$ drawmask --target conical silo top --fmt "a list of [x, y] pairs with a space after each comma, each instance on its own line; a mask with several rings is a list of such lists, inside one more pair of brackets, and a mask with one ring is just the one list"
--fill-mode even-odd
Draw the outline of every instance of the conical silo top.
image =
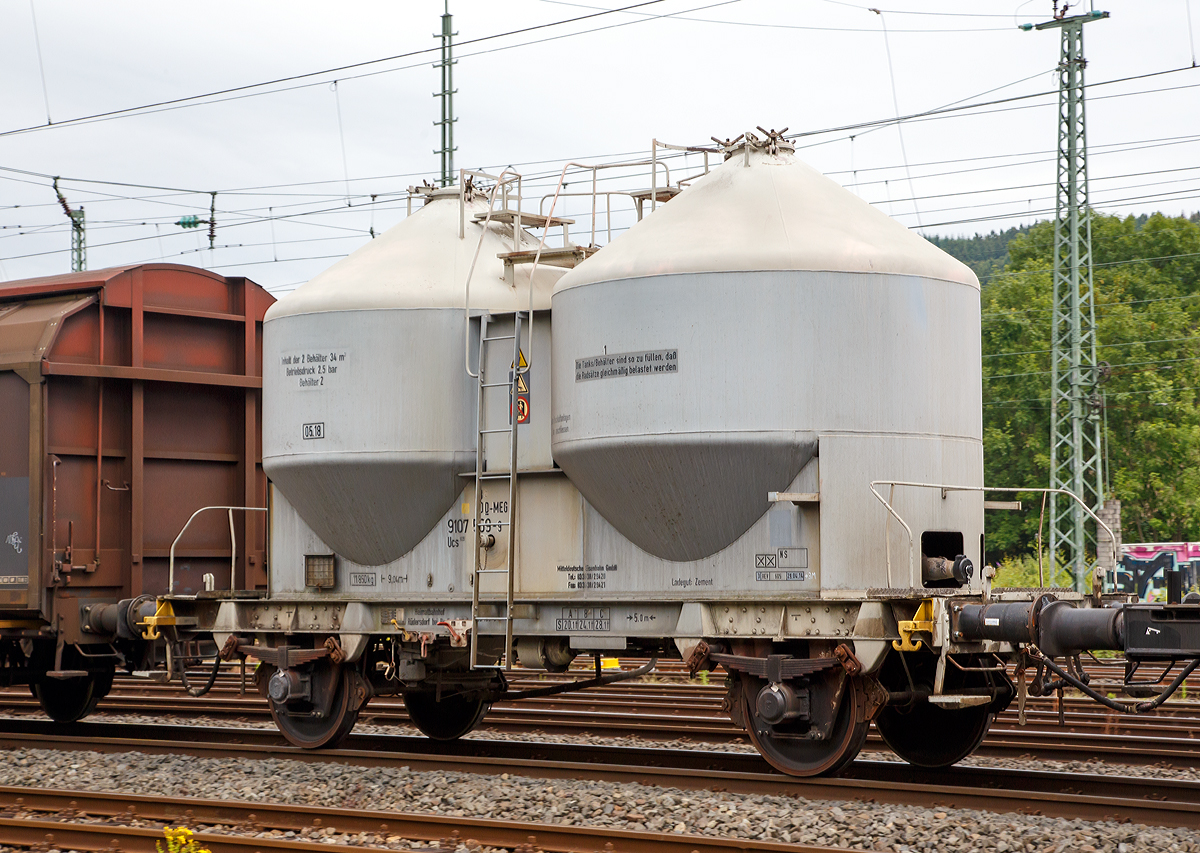
[[[519, 244], [514, 250], [512, 226], [493, 219], [486, 227], [475, 216], [488, 211], [487, 197], [479, 191], [468, 191], [461, 209], [458, 186], [433, 191], [420, 209], [278, 301], [266, 318], [270, 320], [289, 315], [348, 310], [463, 307], [466, 296], [466, 278], [479, 248], [471, 283], [471, 308], [497, 312], [529, 309], [531, 264], [516, 265], [514, 273], [515, 286], [505, 281], [504, 263], [498, 254], [536, 249], [539, 242], [525, 231], [517, 231]], [[562, 270], [541, 264], [537, 270], [532, 304], [535, 309], [549, 308], [550, 293]], [[459, 236], [461, 223], [465, 236]]]
[[555, 292], [590, 283], [668, 274], [760, 270], [797, 270], [877, 273], [921, 276], [979, 287], [977, 278], [967, 266], [800, 160], [785, 140], [740, 139], [726, 143], [727, 159], [561, 279]]

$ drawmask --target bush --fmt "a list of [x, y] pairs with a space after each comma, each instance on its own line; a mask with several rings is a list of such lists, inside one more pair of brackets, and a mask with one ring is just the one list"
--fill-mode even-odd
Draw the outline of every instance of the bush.
[[[1038, 558], [1035, 553], [1005, 558], [1000, 562], [997, 575], [993, 581], [993, 587], [1038, 587]], [[1064, 566], [1060, 560], [1056, 564], [1054, 578], [1050, 578], [1050, 568], [1049, 553], [1045, 550], [1042, 555], [1044, 586], [1072, 587], [1073, 583], [1073, 575], [1069, 567]]]

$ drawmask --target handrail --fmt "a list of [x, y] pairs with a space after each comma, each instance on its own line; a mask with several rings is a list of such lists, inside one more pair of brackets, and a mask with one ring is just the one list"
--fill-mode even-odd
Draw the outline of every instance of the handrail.
[[[497, 182], [492, 189], [490, 200], [494, 201], [495, 192], [499, 189], [503, 188], [502, 205], [507, 208], [508, 200], [508, 184], [516, 179], [518, 185], [517, 194], [518, 208], [522, 197], [522, 192], [521, 188], [522, 176], [510, 167], [503, 170], [499, 176], [478, 170], [460, 169], [460, 178], [458, 186], [459, 203], [460, 207], [459, 238], [463, 239], [465, 235], [465, 213], [467, 177], [476, 177]], [[506, 180], [503, 176], [511, 172], [513, 177]]]
[[174, 593], [174, 576], [175, 550], [178, 543], [194, 519], [203, 512], [210, 510], [228, 510], [231, 541], [231, 563], [230, 590], [234, 590], [234, 584], [237, 552], [236, 547], [236, 535], [233, 520], [233, 511], [254, 511], [267, 512], [269, 508], [263, 507], [206, 506], [195, 511], [184, 525], [171, 545], [169, 556], [169, 563], [168, 596]]
[[[1024, 492], [1067, 495], [1077, 503], [1107, 532], [1114, 563], [1116, 558], [1116, 538], [1111, 528], [1089, 507], [1078, 496], [1066, 489], [1058, 489], [1027, 487], [1023, 488], [974, 486], [965, 486], [901, 481], [877, 480], [870, 483], [872, 494], [884, 505], [891, 517], [895, 517], [908, 534], [910, 551], [910, 583], [916, 583], [915, 541], [911, 528], [899, 514], [889, 501], [878, 492], [875, 487], [881, 485], [891, 485], [894, 494], [894, 487], [905, 487], [939, 489], [943, 492], [960, 491], [1020, 493]], [[886, 570], [888, 586], [893, 587], [890, 553], [890, 536], [885, 533]]]
[[[604, 195], [606, 199], [606, 226], [608, 242], [611, 242], [611, 196], [620, 195], [631, 197], [635, 194], [631, 191], [618, 190], [598, 191], [594, 190], [590, 192], [561, 193], [561, 197], [591, 197], [594, 203], [598, 195]], [[594, 204], [593, 205], [591, 246], [596, 246], [595, 236], [596, 232]], [[552, 198], [554, 194], [544, 194], [539, 201], [539, 215], [541, 215], [544, 203], [547, 199]]]
[[[709, 154], [721, 152], [700, 146], [685, 146], [666, 143], [652, 138], [652, 186], [651, 211], [656, 211], [657, 195], [657, 166], [658, 162], [656, 149], [661, 148], [686, 152], [703, 153], [704, 157], [704, 174], [707, 175], [709, 171]], [[668, 169], [667, 186], [670, 187], [669, 171]]]
[[[602, 169], [623, 168], [634, 166], [652, 165], [652, 193], [656, 199], [658, 193], [653, 188], [657, 183], [657, 168], [661, 166], [665, 174], [666, 186], [670, 187], [670, 169], [668, 164], [651, 159], [644, 160], [590, 165], [577, 163], [569, 164], [592, 171], [592, 192], [570, 193], [561, 194], [561, 197], [582, 196], [591, 196], [592, 200], [591, 223], [591, 245], [596, 245], [596, 197], [601, 194], [608, 196], [615, 194], [632, 195], [629, 191], [600, 191], [597, 186], [598, 176], [598, 171]], [[544, 194], [539, 202], [539, 215], [546, 198], [552, 198], [553, 194]], [[611, 213], [611, 205], [606, 214], [606, 222]], [[611, 222], [607, 226], [611, 237]], [[663, 143], [658, 143], [661, 148]]]
[[[488, 198], [488, 212], [482, 223], [480, 235], [466, 279], [464, 309], [464, 365], [469, 376], [477, 378], [479, 374], [471, 370], [470, 361], [470, 286], [484, 238], [487, 234], [494, 209], [494, 202], [497, 191], [504, 187], [503, 202], [507, 206], [508, 190], [507, 185], [514, 181], [518, 182], [518, 208], [521, 200], [520, 184], [523, 176], [506, 167], [498, 177], [483, 172], [461, 169], [459, 186], [460, 204], [460, 239], [465, 237], [465, 185], [467, 176], [480, 177], [495, 181]], [[531, 273], [530, 282], [530, 315], [531, 319], [530, 348], [532, 348], [532, 312], [534, 283]]]
[[[563, 196], [562, 190], [567, 172], [572, 167], [592, 171], [591, 245], [595, 245], [597, 196], [601, 193], [597, 185], [599, 170], [644, 165], [652, 165], [652, 210], [657, 198], [657, 173], [660, 165], [664, 171], [666, 186], [670, 186], [670, 169], [668, 164], [659, 162], [655, 156], [648, 160], [632, 161], [607, 164], [588, 164], [569, 162], [564, 165], [553, 195], [544, 195], [539, 202], [539, 216], [546, 197], [552, 199], [546, 222], [553, 218], [558, 199]], [[505, 168], [499, 176], [477, 171], [460, 169], [459, 193], [460, 199], [460, 239], [465, 236], [465, 183], [467, 175], [496, 181], [489, 195], [489, 207], [466, 280], [466, 303], [464, 307], [464, 316], [469, 323], [470, 309], [469, 293], [471, 281], [486, 232], [491, 219], [497, 190], [503, 187], [506, 207], [508, 184], [515, 180], [518, 186], [517, 195], [518, 211], [522, 200], [521, 187], [522, 176], [509, 168]], [[549, 228], [543, 228], [529, 274], [529, 334], [525, 368], [514, 364], [514, 370], [522, 374], [529, 372], [534, 361], [533, 348], [534, 342], [533, 323], [534, 291], [536, 274], [545, 245]], [[470, 364], [470, 335], [464, 340], [464, 363], [469, 376], [477, 377]], [[606, 215], [611, 219], [611, 193], [605, 192], [609, 207]], [[519, 219], [514, 224], [514, 249], [515, 251]], [[709, 152], [705, 151], [705, 169], [707, 173]], [[681, 148], [656, 142], [658, 147]], [[611, 221], [607, 222], [611, 239]], [[682, 150], [703, 150], [695, 147]]]
[[[529, 344], [529, 354], [526, 360], [527, 366], [522, 370], [519, 364], [513, 364], [513, 370], [518, 373], [527, 373], [533, 365], [533, 292], [535, 276], [546, 241], [549, 227], [543, 229], [530, 271]], [[580, 168], [593, 170], [593, 192], [595, 188], [596, 169], [607, 166], [593, 166], [576, 162], [569, 162], [564, 165], [556, 186], [549, 212], [546, 215], [548, 223], [552, 217], [563, 187], [568, 169], [573, 166]], [[595, 197], [593, 194], [593, 238], [595, 224], [594, 211]]]

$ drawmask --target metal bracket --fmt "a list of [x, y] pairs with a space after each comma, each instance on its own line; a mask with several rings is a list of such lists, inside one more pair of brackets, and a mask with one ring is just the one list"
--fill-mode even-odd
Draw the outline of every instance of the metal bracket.
[[983, 505], [985, 510], [1001, 510], [1018, 511], [1022, 509], [1022, 501], [994, 501], [984, 500]]
[[914, 640], [912, 635], [918, 632], [927, 632], [932, 634], [934, 629], [934, 602], [930, 599], [923, 599], [920, 604], [912, 620], [898, 621], [898, 629], [901, 635], [901, 639], [892, 642], [893, 648], [902, 652], [919, 651], [922, 647], [922, 640], [918, 639]]
[[[943, 645], [935, 667], [934, 690], [934, 695], [939, 696], [943, 694], [945, 686], [946, 663], [948, 658], [949, 645]], [[956, 707], [964, 707], [962, 706], [953, 706]]]
[[790, 502], [798, 505], [802, 503], [820, 503], [820, 493], [800, 493], [778, 492], [772, 491], [768, 493], [768, 501], [773, 503], [782, 502]]
[[457, 648], [466, 647], [468, 643], [468, 635], [473, 626], [473, 620], [467, 619], [451, 619], [438, 622], [437, 625], [446, 627], [450, 637], [450, 646]]
[[157, 600], [155, 614], [144, 618], [140, 624], [146, 626], [143, 632], [143, 638], [151, 641], [159, 639], [161, 635], [157, 629], [161, 625], [175, 625], [175, 615], [170, 601]]

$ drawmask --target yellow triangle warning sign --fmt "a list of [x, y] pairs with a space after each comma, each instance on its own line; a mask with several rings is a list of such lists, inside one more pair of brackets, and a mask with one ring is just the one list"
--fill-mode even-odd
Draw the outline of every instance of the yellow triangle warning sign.
[[[524, 375], [518, 372], [517, 379], [517, 390], [519, 394], [529, 394], [529, 388]], [[518, 350], [518, 359], [521, 371], [528, 371], [529, 365], [524, 355], [523, 350]], [[510, 364], [510, 380], [512, 377], [511, 373], [515, 366]]]

